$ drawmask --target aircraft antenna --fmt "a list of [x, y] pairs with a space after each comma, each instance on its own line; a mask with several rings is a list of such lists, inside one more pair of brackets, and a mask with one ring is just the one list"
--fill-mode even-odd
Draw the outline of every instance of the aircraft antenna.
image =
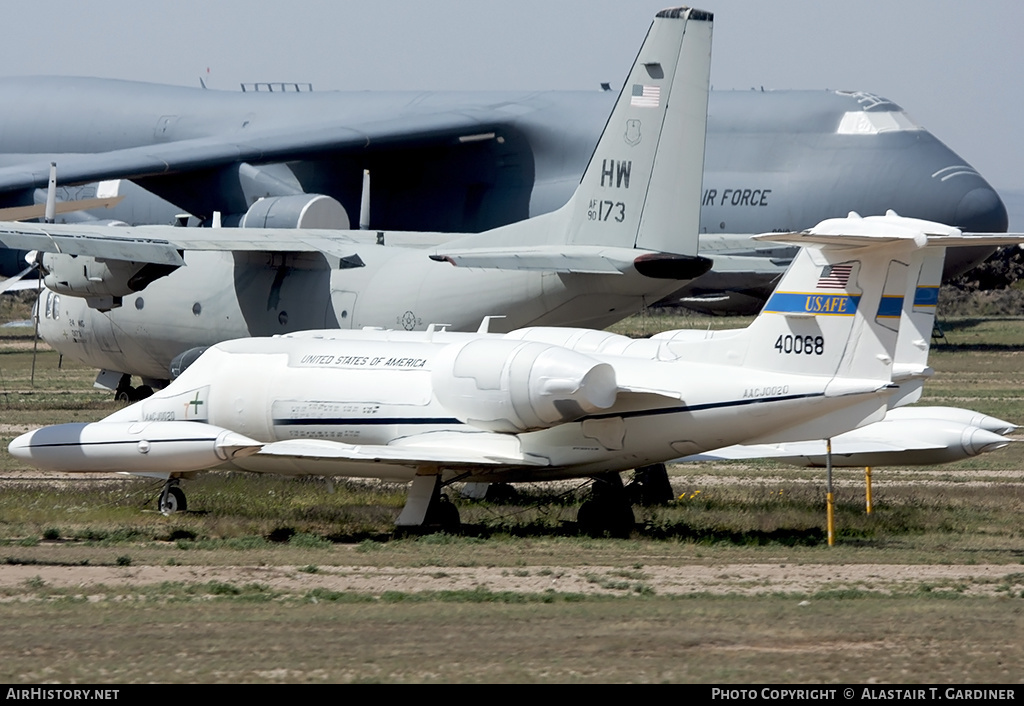
[[[34, 322], [32, 363], [31, 367], [30, 384], [34, 389], [34, 378], [38, 347], [39, 318], [41, 305], [42, 270], [40, 266], [40, 275], [37, 281], [37, 298], [34, 310], [33, 322]], [[51, 224], [55, 222], [56, 182], [56, 163], [51, 161], [47, 192], [47, 196], [44, 215], [44, 223]]]
[[[38, 347], [39, 333], [38, 335], [40, 310], [42, 305], [41, 298], [41, 292], [43, 277], [41, 265], [37, 281], [37, 297], [35, 305], [33, 308], [33, 348], [30, 383], [34, 389], [34, 377], [36, 366], [36, 362]], [[51, 176], [51, 183], [55, 177]], [[52, 164], [51, 173], [54, 168]]]
[[369, 230], [370, 208], [370, 171], [364, 168], [363, 173], [362, 189], [359, 220], [359, 230]]
[[56, 163], [51, 161], [47, 192], [47, 196], [44, 217], [44, 222], [50, 224], [55, 222], [56, 181]]

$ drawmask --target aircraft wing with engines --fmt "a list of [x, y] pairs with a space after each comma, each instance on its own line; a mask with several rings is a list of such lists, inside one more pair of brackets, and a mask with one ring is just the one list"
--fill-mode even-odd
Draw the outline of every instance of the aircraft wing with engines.
[[[356, 230], [248, 228], [193, 229], [164, 226], [131, 226], [115, 227], [78, 224], [0, 223], [0, 246], [66, 255], [179, 267], [185, 265], [183, 251], [295, 253], [321, 253], [337, 257], [350, 267], [359, 267], [358, 248], [377, 245], [380, 238], [391, 245], [429, 250], [429, 259], [459, 267], [519, 271], [540, 271], [585, 274], [618, 274], [637, 263], [638, 255], [636, 249], [585, 245], [542, 245], [501, 248], [483, 247], [446, 248], [443, 244], [461, 238], [461, 234], [439, 233], [372, 232]], [[649, 254], [640, 262], [652, 272], [661, 264], [679, 261], [668, 254], [659, 257]]]
[[[181, 252], [186, 250], [232, 252], [318, 252], [343, 257], [353, 255], [355, 246], [373, 244], [375, 235], [364, 231], [346, 231], [310, 229], [294, 230], [245, 228], [195, 229], [164, 226], [128, 226], [118, 227], [72, 224], [46, 224], [0, 223], [0, 246], [103, 259], [181, 266], [185, 264]], [[433, 242], [454, 238], [452, 234], [438, 234], [436, 239], [430, 234], [421, 234], [425, 237], [419, 247], [425, 247]]]
[[[351, 117], [342, 125], [335, 119], [263, 128], [243, 124], [230, 132], [87, 154], [67, 154], [60, 157], [61, 184], [75, 184], [114, 179], [140, 179], [212, 169], [228, 165], [289, 161], [316, 158], [327, 152], [354, 152], [380, 148], [399, 149], [410, 147], [443, 146], [498, 138], [498, 131], [508, 127], [496, 121], [492, 112], [468, 109], [442, 110], [437, 112], [421, 111], [414, 115], [390, 119], [379, 119], [381, 114], [373, 114], [362, 120]], [[49, 160], [0, 167], [0, 193], [46, 187], [49, 175]]]

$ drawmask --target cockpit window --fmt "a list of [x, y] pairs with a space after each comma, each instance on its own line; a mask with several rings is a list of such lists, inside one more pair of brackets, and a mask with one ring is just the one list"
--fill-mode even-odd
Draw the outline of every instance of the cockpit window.
[[837, 129], [837, 134], [844, 135], [873, 135], [885, 132], [918, 130], [922, 129], [903, 111], [851, 111], [844, 114]]
[[51, 291], [47, 291], [44, 307], [43, 306], [45, 318], [55, 320], [59, 318], [59, 295], [55, 294]]

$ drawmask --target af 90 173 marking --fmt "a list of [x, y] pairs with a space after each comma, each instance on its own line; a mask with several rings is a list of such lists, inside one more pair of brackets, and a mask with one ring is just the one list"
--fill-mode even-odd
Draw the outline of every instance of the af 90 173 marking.
[[609, 200], [600, 201], [596, 200], [591, 200], [588, 210], [588, 220], [595, 221], [607, 221], [611, 215], [616, 222], [623, 222], [625, 219], [625, 204], [622, 202], [613, 202]]

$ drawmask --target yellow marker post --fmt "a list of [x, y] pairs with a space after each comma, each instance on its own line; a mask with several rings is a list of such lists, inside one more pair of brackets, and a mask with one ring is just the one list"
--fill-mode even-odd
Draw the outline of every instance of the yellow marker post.
[[865, 467], [866, 485], [866, 514], [872, 514], [872, 504], [871, 481], [871, 475], [872, 471], [871, 467]]
[[834, 546], [834, 502], [832, 476], [832, 453], [831, 438], [826, 439], [826, 458], [827, 480], [827, 528], [828, 546]]

